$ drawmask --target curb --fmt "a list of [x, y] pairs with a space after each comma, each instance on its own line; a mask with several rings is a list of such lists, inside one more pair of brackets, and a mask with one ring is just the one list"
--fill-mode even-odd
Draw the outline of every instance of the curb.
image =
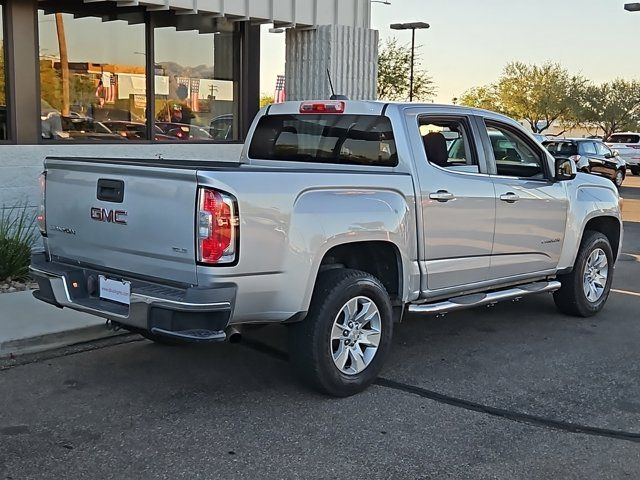
[[3, 358], [41, 352], [69, 346], [77, 344], [117, 336], [127, 333], [126, 331], [117, 332], [107, 329], [103, 323], [99, 325], [87, 326], [65, 331], [47, 334], [26, 338], [6, 341], [0, 344], [0, 359]]

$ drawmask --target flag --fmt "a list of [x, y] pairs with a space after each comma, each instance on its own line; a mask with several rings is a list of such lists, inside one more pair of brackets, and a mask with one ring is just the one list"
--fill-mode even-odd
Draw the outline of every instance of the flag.
[[105, 103], [114, 104], [117, 98], [117, 93], [118, 79], [116, 73], [105, 72], [102, 76], [103, 85], [104, 87]]
[[200, 83], [200, 79], [190, 79], [190, 103], [191, 103], [190, 107], [193, 112], [199, 112], [199, 97]]
[[285, 75], [277, 75], [276, 85], [274, 99], [274, 103], [281, 103], [286, 101], [285, 79]]

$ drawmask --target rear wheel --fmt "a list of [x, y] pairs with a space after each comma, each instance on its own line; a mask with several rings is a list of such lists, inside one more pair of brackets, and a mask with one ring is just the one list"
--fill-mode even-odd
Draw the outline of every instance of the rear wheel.
[[364, 272], [345, 269], [326, 271], [319, 276], [308, 315], [302, 322], [292, 325], [289, 331], [289, 349], [293, 369], [301, 380], [313, 388], [327, 394], [342, 397], [353, 395], [365, 389], [374, 381], [381, 369], [390, 349], [393, 324], [391, 302], [385, 288], [378, 279]]
[[613, 267], [614, 263], [613, 252], [609, 241], [606, 236], [599, 232], [586, 231], [572, 272], [558, 277], [563, 286], [554, 293], [554, 300], [559, 310], [570, 315], [587, 317], [597, 314], [604, 306], [609, 295], [613, 276]]
[[623, 183], [625, 178], [625, 174], [624, 170], [620, 169], [618, 169], [615, 174], [614, 181], [615, 185], [619, 188], [621, 187]]
[[634, 175], [640, 175], [640, 166], [635, 166], [637, 167], [630, 167], [631, 173]]

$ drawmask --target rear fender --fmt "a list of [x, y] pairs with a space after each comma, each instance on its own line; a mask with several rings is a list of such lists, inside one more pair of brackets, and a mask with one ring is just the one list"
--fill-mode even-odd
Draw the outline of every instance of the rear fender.
[[320, 266], [325, 254], [334, 247], [349, 243], [368, 241], [392, 242], [400, 253], [402, 273], [401, 284], [403, 286], [402, 299], [406, 301], [411, 296], [412, 286], [415, 282], [419, 285], [419, 271], [411, 260], [417, 258], [417, 238], [415, 220], [415, 212], [399, 191], [390, 190], [347, 188], [305, 191], [297, 198], [293, 211], [290, 232], [290, 253], [285, 271], [292, 272], [291, 278], [306, 280], [299, 285], [291, 285], [296, 294], [291, 296], [301, 302], [303, 312], [308, 309]]

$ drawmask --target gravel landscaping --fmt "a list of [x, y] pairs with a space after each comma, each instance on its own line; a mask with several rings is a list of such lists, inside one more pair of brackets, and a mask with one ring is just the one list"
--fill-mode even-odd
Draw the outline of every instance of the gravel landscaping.
[[32, 290], [36, 289], [38, 284], [29, 279], [22, 281], [13, 280], [9, 278], [0, 282], [0, 294], [8, 293], [12, 293], [22, 291]]

